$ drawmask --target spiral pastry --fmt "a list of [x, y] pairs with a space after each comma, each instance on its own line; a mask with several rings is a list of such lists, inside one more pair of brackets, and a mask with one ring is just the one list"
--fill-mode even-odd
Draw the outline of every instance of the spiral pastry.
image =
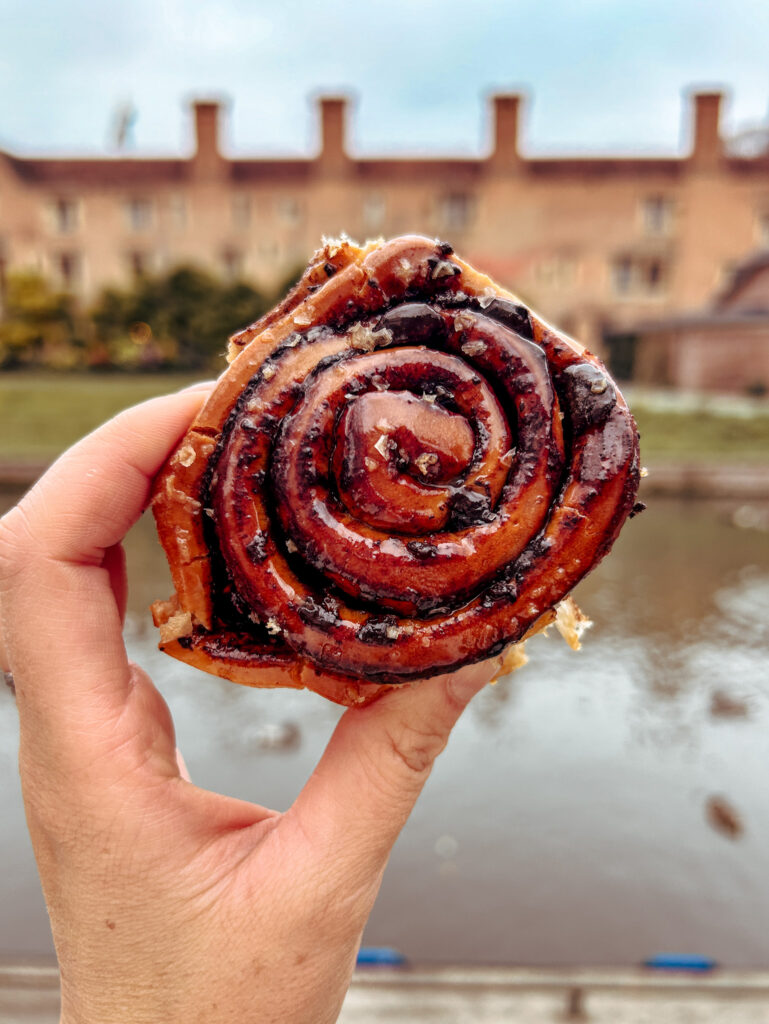
[[324, 244], [298, 285], [277, 309], [231, 340], [229, 369], [156, 482], [153, 506], [177, 594], [152, 606], [163, 650], [210, 672], [254, 686], [308, 686], [344, 704], [364, 701], [386, 687], [448, 671], [497, 654], [554, 619], [556, 606], [607, 552], [634, 505], [639, 476], [637, 430], [625, 402], [601, 363], [578, 344], [547, 326], [509, 293], [456, 257], [450, 246], [414, 236], [357, 247], [347, 240]]

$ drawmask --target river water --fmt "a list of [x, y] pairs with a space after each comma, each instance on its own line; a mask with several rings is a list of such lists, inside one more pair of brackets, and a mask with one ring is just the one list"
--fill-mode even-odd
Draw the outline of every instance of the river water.
[[[707, 954], [730, 966], [769, 966], [769, 539], [766, 510], [657, 500], [648, 511], [627, 525], [611, 556], [575, 593], [581, 605], [597, 622], [577, 655], [555, 635], [530, 643], [531, 664], [480, 694], [456, 729], [394, 851], [364, 942], [395, 946], [413, 960], [539, 964], [632, 964], [660, 950]], [[130, 653], [152, 673], [173, 711], [181, 749], [196, 783], [283, 809], [289, 805], [314, 765], [338, 717], [339, 709], [312, 694], [244, 689], [186, 668], [158, 653], [146, 605], [171, 590], [151, 521], [144, 519], [128, 537], [131, 601], [125, 636]], [[46, 916], [26, 835], [16, 776], [16, 714], [10, 691], [0, 693], [0, 821], [0, 958], [51, 953]]]

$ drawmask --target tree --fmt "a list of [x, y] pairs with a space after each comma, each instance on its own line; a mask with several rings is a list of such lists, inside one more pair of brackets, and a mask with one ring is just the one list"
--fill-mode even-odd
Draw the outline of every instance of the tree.
[[166, 275], [141, 278], [133, 290], [105, 289], [92, 312], [97, 337], [109, 350], [115, 363], [126, 365], [133, 345], [133, 364], [137, 366], [170, 364], [191, 368], [205, 368], [217, 365], [231, 333], [259, 317], [269, 305], [264, 296], [245, 281], [224, 284], [206, 272], [194, 267], [178, 267]]
[[30, 365], [70, 368], [82, 365], [85, 357], [87, 325], [79, 317], [72, 297], [52, 289], [41, 275], [31, 271], [21, 271], [9, 274], [6, 288], [4, 316], [0, 324], [0, 369], [11, 369]]

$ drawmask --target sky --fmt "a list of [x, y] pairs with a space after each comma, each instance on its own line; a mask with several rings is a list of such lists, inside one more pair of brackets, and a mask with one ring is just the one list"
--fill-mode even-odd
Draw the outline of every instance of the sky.
[[136, 112], [130, 151], [151, 154], [187, 153], [191, 136], [187, 106], [192, 97], [223, 97], [229, 101], [224, 144], [233, 155], [309, 154], [318, 143], [311, 98], [319, 93], [349, 93], [355, 101], [349, 140], [355, 155], [421, 153], [474, 155], [488, 148], [488, 96], [495, 91], [524, 91], [527, 96], [521, 143], [528, 154], [599, 152], [677, 153], [687, 145], [682, 116], [690, 87], [724, 87], [728, 90], [727, 127], [732, 132], [769, 117], [769, 0], [481, 0], [153, 0], [130, 0], [114, 4], [98, 0], [0, 0], [0, 148], [20, 154], [111, 152], [115, 111], [129, 103]]

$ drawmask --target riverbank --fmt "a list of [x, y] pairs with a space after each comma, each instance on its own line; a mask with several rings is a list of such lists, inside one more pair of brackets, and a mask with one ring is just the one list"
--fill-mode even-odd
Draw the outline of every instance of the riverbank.
[[[656, 463], [646, 467], [647, 474], [641, 482], [640, 495], [642, 499], [659, 496], [707, 499], [762, 502], [769, 500], [769, 462], [742, 463], [684, 460], [680, 461]], [[49, 466], [52, 459], [26, 459], [0, 458], [0, 488], [15, 490], [25, 489], [32, 485]]]
[[[769, 401], [733, 396], [714, 396], [630, 390], [629, 397], [641, 434], [642, 461], [650, 472], [642, 485], [642, 494], [749, 500], [769, 499]], [[7, 372], [0, 375], [0, 486], [19, 488], [28, 487], [67, 446], [122, 409], [150, 397], [170, 392], [192, 383], [190, 374], [68, 374]]]
[[640, 498], [662, 496], [698, 499], [711, 499], [743, 501], [769, 501], [769, 462], [752, 464], [746, 463], [680, 461], [667, 463], [657, 463], [647, 468], [648, 475], [641, 481]]
[[[706, 1024], [728, 1020], [730, 1024], [754, 1024], [769, 1015], [769, 973], [762, 971], [717, 971], [704, 976], [683, 972], [657, 973], [640, 969], [583, 969], [573, 970], [497, 967], [418, 966], [399, 969], [376, 968], [356, 971], [338, 1024], [378, 1024], [395, 1020], [402, 1024], [418, 1024], [439, 1020], [444, 1024], [457, 1024], [471, 1020], [477, 1024], [533, 1024], [547, 1020], [588, 1021], [594, 1024], [644, 1024], [652, 1019], [658, 1024]], [[22, 1024], [57, 1024], [59, 1017], [58, 974], [54, 965], [0, 964], [0, 1019]]]
[[[0, 372], [0, 462], [48, 462], [69, 445], [120, 410], [154, 396], [172, 392], [193, 382], [194, 376], [180, 373], [114, 374]], [[769, 463], [769, 400], [666, 392], [629, 391], [629, 400], [641, 432], [643, 460], [648, 467], [661, 463]]]

